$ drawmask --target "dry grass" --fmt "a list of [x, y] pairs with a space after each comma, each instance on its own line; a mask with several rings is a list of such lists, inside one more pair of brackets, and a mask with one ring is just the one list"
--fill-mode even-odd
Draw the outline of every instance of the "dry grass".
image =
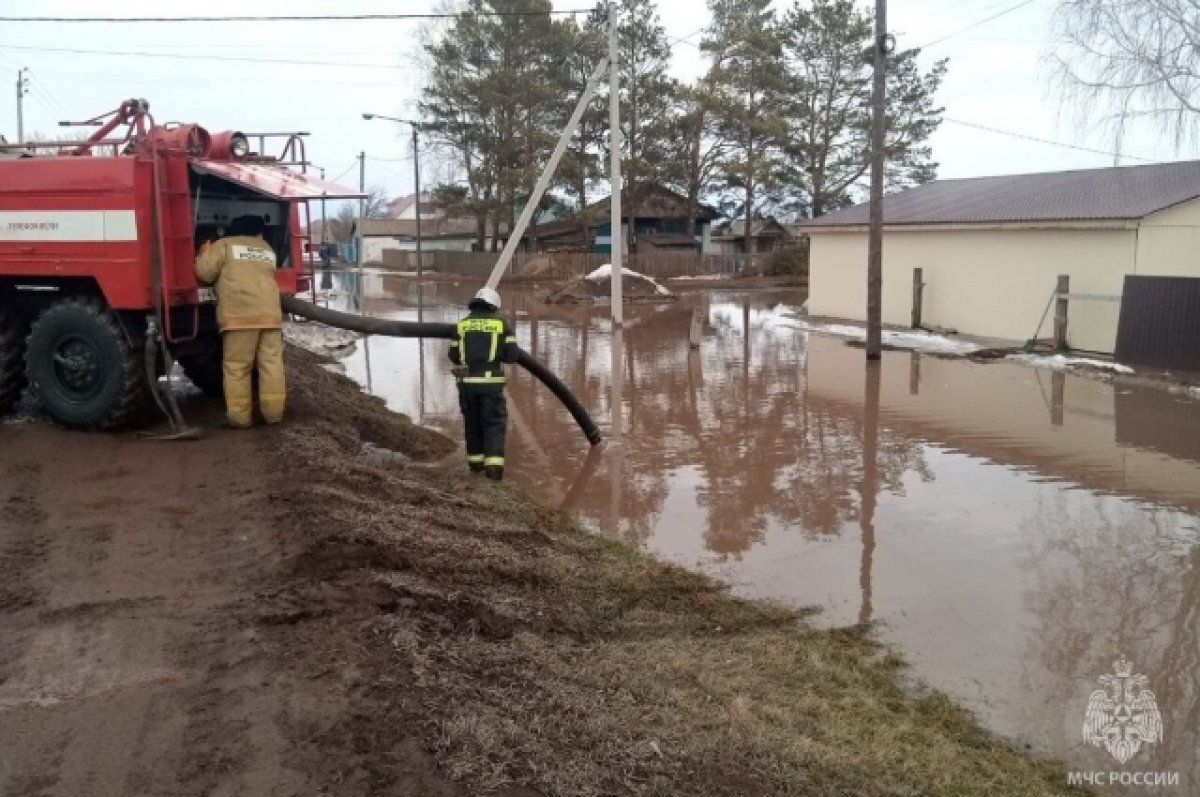
[[[368, 675], [354, 689], [359, 715], [328, 735], [370, 769], [374, 790], [392, 790], [403, 774], [388, 754], [404, 735], [416, 734], [443, 772], [472, 794], [504, 793], [516, 785], [551, 795], [833, 795], [950, 797], [1071, 794], [1061, 767], [1026, 757], [982, 731], [966, 713], [941, 696], [913, 698], [899, 686], [899, 663], [861, 630], [813, 631], [793, 610], [734, 599], [715, 583], [580, 530], [567, 515], [541, 508], [516, 491], [456, 472], [381, 468], [364, 460], [360, 433], [381, 434], [344, 383], [322, 379], [303, 413], [311, 416], [283, 430], [281, 442], [290, 466], [317, 479], [289, 496], [289, 515], [304, 547], [294, 566], [296, 599], [336, 605], [295, 635], [298, 644], [334, 652]], [[391, 418], [396, 430], [381, 435], [394, 443], [417, 441], [406, 453], [418, 458], [445, 449], [402, 419]]]

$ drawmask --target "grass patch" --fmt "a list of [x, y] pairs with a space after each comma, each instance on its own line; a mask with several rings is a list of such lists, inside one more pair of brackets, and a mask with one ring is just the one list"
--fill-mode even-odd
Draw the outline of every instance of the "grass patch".
[[[301, 412], [313, 414], [280, 432], [288, 484], [303, 483], [288, 495], [288, 523], [305, 545], [296, 563], [294, 588], [309, 601], [336, 594], [338, 612], [320, 612], [305, 629], [289, 629], [296, 645], [335, 652], [368, 674], [353, 691], [357, 714], [329, 733], [330, 742], [369, 763], [375, 790], [395, 789], [404, 777], [386, 753], [414, 733], [442, 771], [471, 794], [502, 794], [519, 787], [550, 795], [782, 795], [888, 797], [993, 797], [1070, 794], [1062, 767], [1024, 755], [981, 729], [969, 714], [941, 695], [911, 696], [900, 686], [901, 661], [863, 629], [815, 630], [793, 609], [735, 598], [709, 578], [651, 559], [618, 542], [582, 531], [567, 514], [539, 507], [517, 490], [456, 471], [371, 465], [360, 453], [364, 428], [356, 412], [333, 417], [346, 400], [344, 383], [327, 379]], [[397, 449], [416, 457], [438, 447], [405, 420], [388, 416]]]

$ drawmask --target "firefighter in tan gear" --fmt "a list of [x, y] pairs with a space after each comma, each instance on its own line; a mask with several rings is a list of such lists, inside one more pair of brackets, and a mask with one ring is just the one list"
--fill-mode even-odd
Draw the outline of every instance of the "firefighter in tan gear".
[[236, 428], [249, 428], [253, 422], [252, 372], [257, 363], [260, 413], [267, 423], [279, 423], [283, 417], [286, 398], [280, 296], [275, 277], [276, 255], [264, 239], [265, 223], [260, 216], [241, 216], [231, 222], [227, 235], [202, 250], [195, 267], [199, 280], [216, 286], [218, 323], [222, 334], [223, 356], [223, 383], [228, 424]]

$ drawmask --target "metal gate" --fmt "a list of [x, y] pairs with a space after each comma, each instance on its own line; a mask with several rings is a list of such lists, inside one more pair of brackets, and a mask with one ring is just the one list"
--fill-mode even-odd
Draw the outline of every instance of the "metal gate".
[[1138, 276], [1129, 275], [1125, 278], [1118, 329], [1115, 356], [1118, 361], [1175, 370], [1200, 371], [1200, 278], [1182, 277]]

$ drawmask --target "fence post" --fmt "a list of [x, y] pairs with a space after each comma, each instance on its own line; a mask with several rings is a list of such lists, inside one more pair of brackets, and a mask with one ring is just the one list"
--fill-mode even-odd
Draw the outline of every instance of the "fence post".
[[1063, 351], [1068, 350], [1067, 335], [1069, 301], [1068, 296], [1070, 290], [1070, 275], [1059, 275], [1057, 279], [1055, 316], [1054, 323], [1054, 345], [1056, 350]]
[[689, 334], [689, 340], [690, 348], [696, 349], [700, 348], [702, 329], [702, 321], [701, 308], [697, 306], [693, 308]]
[[1053, 426], [1063, 426], [1064, 422], [1065, 390], [1066, 380], [1066, 374], [1060, 370], [1054, 370], [1051, 374], [1051, 421]]
[[923, 268], [913, 268], [913, 275], [911, 325], [913, 329], [921, 328], [922, 322], [923, 296]]

